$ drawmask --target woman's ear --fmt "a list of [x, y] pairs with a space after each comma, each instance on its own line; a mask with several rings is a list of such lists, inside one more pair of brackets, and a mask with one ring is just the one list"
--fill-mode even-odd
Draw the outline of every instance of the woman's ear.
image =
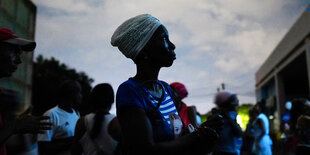
[[147, 60], [148, 58], [147, 54], [143, 51], [145, 50], [142, 50], [136, 57], [133, 61], [137, 64], [143, 60]]

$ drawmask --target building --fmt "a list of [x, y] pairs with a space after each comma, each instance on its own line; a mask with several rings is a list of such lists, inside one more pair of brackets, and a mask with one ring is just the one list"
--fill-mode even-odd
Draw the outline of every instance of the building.
[[[8, 28], [21, 37], [29, 39], [34, 41], [35, 32], [36, 10], [36, 6], [29, 0], [0, 0], [0, 27]], [[22, 59], [23, 63], [19, 65], [18, 70], [14, 73], [13, 77], [0, 80], [0, 87], [3, 88], [15, 90], [19, 95], [20, 102], [21, 108], [25, 108], [30, 105], [31, 101], [32, 80], [33, 52], [24, 53], [22, 55]]]
[[[284, 112], [285, 103], [295, 98], [308, 98], [309, 100], [310, 94], [310, 10], [308, 5], [308, 9], [306, 9], [294, 24], [288, 32], [276, 47], [271, 54], [263, 64], [256, 73], [256, 93], [257, 101], [265, 100], [267, 108], [273, 109], [274, 115], [270, 118], [273, 118], [273, 116], [279, 120]], [[279, 129], [278, 124], [274, 128]]]

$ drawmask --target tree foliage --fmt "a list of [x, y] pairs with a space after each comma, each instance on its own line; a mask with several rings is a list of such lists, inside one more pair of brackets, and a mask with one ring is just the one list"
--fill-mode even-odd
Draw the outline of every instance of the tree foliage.
[[93, 79], [89, 77], [86, 73], [82, 72], [78, 72], [74, 69], [70, 68], [65, 64], [60, 62], [53, 57], [49, 59], [45, 58], [41, 55], [39, 55], [34, 63], [33, 84], [33, 105], [34, 109], [33, 113], [36, 115], [41, 115], [47, 110], [57, 105], [56, 94], [58, 87], [63, 81], [68, 80], [77, 80], [81, 85], [83, 98], [82, 105], [77, 109], [83, 114], [87, 113], [87, 108], [86, 104], [88, 96], [91, 90], [91, 86]]

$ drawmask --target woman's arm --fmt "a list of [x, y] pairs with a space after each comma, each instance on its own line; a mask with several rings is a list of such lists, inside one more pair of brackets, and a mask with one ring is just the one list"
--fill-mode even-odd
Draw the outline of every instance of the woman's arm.
[[[121, 127], [123, 138], [123, 145], [122, 147], [128, 150], [127, 154], [142, 154], [159, 155], [157, 154], [163, 155], [168, 154], [166, 155], [176, 154], [180, 155], [185, 154], [196, 154], [205, 153], [211, 150], [216, 145], [216, 141], [218, 137], [216, 137], [210, 133], [203, 134], [203, 133], [199, 136], [194, 134], [190, 134], [168, 142], [154, 143], [153, 138], [153, 134], [151, 124], [149, 119], [148, 119], [144, 110], [140, 108], [136, 107], [127, 107], [118, 109], [118, 117]], [[207, 149], [206, 146], [211, 146]]]
[[72, 155], [81, 155], [83, 151], [81, 144], [80, 145], [79, 141], [82, 137], [86, 131], [86, 129], [84, 121], [84, 117], [81, 117], [77, 122], [75, 129], [74, 140], [72, 147], [71, 152]]
[[263, 132], [259, 135], [258, 140], [259, 141], [260, 141], [262, 137], [266, 134], [266, 130], [263, 120], [259, 119], [257, 121], [259, 122], [257, 122], [259, 126], [262, 131]]
[[112, 138], [117, 141], [120, 142], [121, 138], [121, 128], [118, 120], [116, 116], [109, 124], [108, 129], [108, 131]]

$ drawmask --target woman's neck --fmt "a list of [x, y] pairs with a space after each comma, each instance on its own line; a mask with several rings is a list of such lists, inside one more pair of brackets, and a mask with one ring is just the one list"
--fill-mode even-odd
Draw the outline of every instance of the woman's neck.
[[133, 77], [140, 82], [143, 82], [151, 80], [158, 80], [159, 70], [160, 72], [160, 67], [155, 67], [151, 66], [148, 64], [140, 64], [142, 65], [137, 65], [137, 74]]

